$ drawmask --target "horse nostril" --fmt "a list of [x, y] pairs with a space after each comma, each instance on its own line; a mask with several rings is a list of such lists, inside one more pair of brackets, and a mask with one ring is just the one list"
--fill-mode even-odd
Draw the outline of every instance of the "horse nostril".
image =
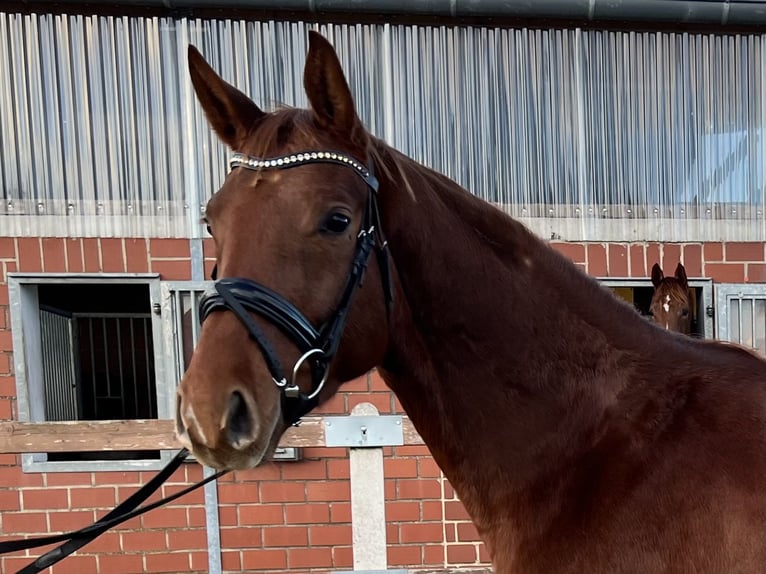
[[253, 442], [254, 420], [249, 408], [242, 393], [238, 391], [234, 391], [229, 400], [229, 407], [227, 415], [227, 423], [226, 427], [228, 440], [231, 445], [238, 449], [243, 448]]
[[181, 414], [182, 402], [182, 398], [179, 393], [176, 397], [176, 410], [175, 412], [176, 432], [179, 437], [186, 434], [186, 427]]
[[184, 403], [182, 395], [179, 392], [176, 397], [175, 421], [176, 427], [176, 436], [181, 445], [191, 450], [192, 448], [191, 440], [189, 434], [187, 425], [182, 414]]

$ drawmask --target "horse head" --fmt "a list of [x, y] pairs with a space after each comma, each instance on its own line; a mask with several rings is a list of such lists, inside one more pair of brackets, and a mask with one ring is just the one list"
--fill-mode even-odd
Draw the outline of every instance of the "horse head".
[[652, 269], [652, 282], [654, 286], [654, 292], [650, 306], [653, 321], [668, 330], [687, 334], [691, 333], [691, 301], [685, 268], [679, 261], [673, 277], [665, 277], [660, 265], [655, 263]]
[[205, 219], [216, 246], [216, 287], [202, 297], [200, 308], [203, 321], [198, 345], [178, 389], [176, 422], [179, 439], [204, 463], [216, 468], [250, 468], [269, 458], [286, 428], [315, 406], [334, 394], [342, 382], [360, 376], [381, 361], [387, 347], [387, 313], [393, 289], [377, 205], [378, 186], [371, 154], [372, 137], [362, 125], [335, 51], [321, 35], [311, 32], [303, 83], [311, 109], [282, 109], [268, 113], [218, 75], [192, 45], [187, 59], [194, 89], [212, 129], [231, 150], [230, 170], [221, 188], [207, 204]]

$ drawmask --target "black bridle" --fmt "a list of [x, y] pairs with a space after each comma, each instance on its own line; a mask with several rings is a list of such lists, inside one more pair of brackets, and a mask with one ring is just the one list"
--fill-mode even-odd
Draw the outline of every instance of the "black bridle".
[[[256, 170], [273, 168], [282, 169], [319, 162], [350, 166], [368, 185], [368, 195], [365, 210], [349, 275], [335, 310], [321, 328], [316, 329], [294, 305], [276, 293], [254, 281], [242, 278], [223, 278], [215, 281], [214, 289], [204, 294], [200, 301], [200, 321], [216, 310], [231, 310], [243, 323], [261, 350], [273, 380], [281, 391], [282, 415], [286, 423], [295, 424], [318, 403], [318, 396], [327, 378], [331, 362], [337, 352], [353, 296], [362, 283], [371, 252], [375, 248], [378, 255], [386, 305], [389, 312], [393, 298], [387, 244], [382, 233], [377, 197], [378, 182], [370, 170], [343, 152], [303, 152], [264, 160], [237, 153], [230, 159], [230, 166]], [[189, 453], [184, 447], [153, 479], [94, 524], [78, 530], [56, 535], [0, 542], [0, 554], [63, 542], [20, 570], [15, 574], [36, 574], [58, 562], [116, 525], [174, 500], [227, 473], [221, 471], [166, 498], [144, 506], [140, 506], [180, 465]], [[293, 368], [290, 380], [286, 378], [273, 347], [249, 312], [257, 313], [270, 321], [289, 337], [302, 353]], [[312, 387], [310, 393], [304, 393], [295, 382], [301, 364], [310, 361], [312, 373]]]
[[[393, 301], [387, 244], [382, 232], [377, 198], [378, 182], [371, 170], [350, 156], [336, 151], [311, 151], [264, 159], [260, 159], [236, 152], [229, 161], [231, 169], [239, 167], [252, 170], [275, 169], [286, 169], [312, 163], [332, 163], [345, 166], [353, 170], [368, 185], [368, 195], [354, 255], [346, 282], [334, 311], [318, 330], [292, 303], [268, 288], [250, 279], [231, 277], [217, 279], [214, 272], [215, 286], [203, 295], [199, 304], [199, 313], [202, 322], [215, 310], [231, 310], [245, 326], [249, 335], [259, 346], [274, 383], [281, 391], [282, 419], [288, 424], [296, 424], [301, 417], [317, 405], [319, 395], [327, 379], [331, 363], [337, 352], [354, 294], [362, 284], [371, 252], [375, 249], [378, 255], [387, 310]], [[288, 380], [273, 346], [252, 316], [251, 312], [262, 316], [276, 326], [294, 343], [301, 353]], [[305, 362], [311, 366], [312, 388], [307, 394], [296, 383], [298, 371]]]

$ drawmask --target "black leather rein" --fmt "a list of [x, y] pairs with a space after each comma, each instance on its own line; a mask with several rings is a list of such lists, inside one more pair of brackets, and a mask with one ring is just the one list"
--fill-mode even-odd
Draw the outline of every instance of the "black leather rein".
[[172, 495], [141, 507], [139, 506], [162, 485], [182, 463], [190, 452], [183, 447], [176, 455], [156, 476], [103, 517], [91, 525], [78, 530], [60, 534], [0, 542], [0, 554], [18, 551], [63, 542], [61, 545], [47, 552], [20, 570], [15, 574], [36, 574], [45, 570], [90, 542], [111, 528], [124, 522], [177, 499], [222, 476], [229, 471], [220, 471]]
[[[329, 151], [310, 151], [261, 160], [236, 152], [229, 161], [232, 169], [239, 167], [253, 170], [290, 168], [312, 163], [333, 163], [351, 168], [368, 186], [367, 201], [354, 255], [345, 285], [334, 311], [322, 327], [316, 329], [295, 306], [277, 293], [250, 279], [233, 277], [217, 279], [213, 288], [202, 296], [199, 306], [201, 321], [205, 320], [212, 311], [231, 310], [245, 326], [251, 339], [259, 346], [274, 383], [281, 391], [282, 419], [288, 424], [296, 424], [302, 416], [314, 408], [328, 375], [331, 363], [338, 349], [354, 294], [362, 284], [371, 252], [375, 249], [378, 255], [387, 309], [393, 300], [387, 244], [382, 233], [377, 197], [378, 183], [371, 170], [353, 158], [341, 152]], [[302, 354], [295, 364], [288, 378], [272, 345], [250, 313], [255, 313], [265, 318], [280, 329], [296, 346]], [[305, 362], [311, 366], [312, 389], [306, 394], [299, 388], [296, 381], [299, 368]]]

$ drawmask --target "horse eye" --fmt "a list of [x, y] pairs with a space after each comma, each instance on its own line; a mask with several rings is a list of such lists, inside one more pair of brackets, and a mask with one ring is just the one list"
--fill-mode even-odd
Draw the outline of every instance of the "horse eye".
[[326, 218], [322, 226], [321, 231], [336, 234], [344, 232], [349, 226], [351, 221], [350, 217], [342, 213], [334, 212]]
[[682, 318], [683, 316], [684, 318], [689, 316], [689, 310], [687, 309], [682, 309], [681, 314]]

